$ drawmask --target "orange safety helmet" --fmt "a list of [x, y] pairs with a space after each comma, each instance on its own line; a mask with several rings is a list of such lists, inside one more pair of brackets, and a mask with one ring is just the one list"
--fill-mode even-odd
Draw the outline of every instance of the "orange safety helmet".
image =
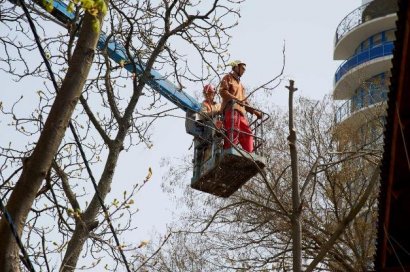
[[204, 86], [203, 91], [204, 94], [211, 93], [215, 93], [215, 90], [213, 85], [209, 84], [208, 84]]

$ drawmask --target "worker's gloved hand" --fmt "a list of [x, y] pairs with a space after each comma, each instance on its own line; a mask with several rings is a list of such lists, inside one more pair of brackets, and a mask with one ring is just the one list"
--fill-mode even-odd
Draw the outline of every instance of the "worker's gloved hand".
[[254, 111], [253, 113], [255, 114], [258, 119], [261, 119], [262, 117], [262, 113], [258, 111]]

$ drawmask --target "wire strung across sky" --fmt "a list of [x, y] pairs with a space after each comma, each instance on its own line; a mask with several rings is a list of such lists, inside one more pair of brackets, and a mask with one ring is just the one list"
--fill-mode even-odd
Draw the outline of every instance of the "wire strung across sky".
[[[98, 190], [98, 186], [94, 177], [91, 169], [89, 165], [84, 151], [82, 145], [71, 121], [70, 120], [69, 126], [81, 155], [95, 190], [96, 194], [112, 233], [118, 249], [128, 272], [131, 272], [128, 262], [122, 249], [117, 235], [115, 230], [112, 224], [108, 211], [100, 194]], [[55, 90], [58, 94], [58, 86], [53, 72], [51, 66], [41, 45], [39, 37], [37, 33], [36, 28], [33, 22], [29, 12], [23, 0], [19, 0], [20, 3], [26, 16], [33, 34], [37, 45], [41, 55], [44, 61], [51, 78]], [[31, 271], [35, 271], [30, 261], [18, 235], [14, 224], [10, 216], [5, 208], [3, 209], [3, 205], [1, 202], [1, 207], [4, 214], [18, 243], [27, 263], [29, 266]]]
[[0, 209], [3, 214], [4, 217], [8, 223], [10, 227], [12, 233], [23, 255], [24, 262], [27, 267], [31, 272], [35, 272], [35, 270], [30, 260], [23, 244], [19, 236], [17, 231], [17, 227], [15, 226], [14, 222], [3, 203], [3, 202], [0, 196]]

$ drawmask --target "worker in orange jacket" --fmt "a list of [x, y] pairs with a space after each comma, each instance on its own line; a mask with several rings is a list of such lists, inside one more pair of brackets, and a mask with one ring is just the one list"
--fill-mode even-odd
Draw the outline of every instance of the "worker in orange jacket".
[[227, 138], [224, 142], [224, 149], [228, 148], [232, 146], [232, 144], [236, 145], [240, 143], [243, 149], [248, 152], [253, 152], [253, 144], [254, 138], [246, 116], [246, 111], [256, 115], [258, 119], [263, 115], [258, 111], [246, 106], [248, 103], [245, 94], [245, 90], [240, 80], [246, 69], [246, 64], [241, 61], [234, 61], [232, 64], [232, 71], [223, 77], [220, 86], [220, 93], [222, 100], [221, 108], [224, 113], [224, 124], [227, 134]]

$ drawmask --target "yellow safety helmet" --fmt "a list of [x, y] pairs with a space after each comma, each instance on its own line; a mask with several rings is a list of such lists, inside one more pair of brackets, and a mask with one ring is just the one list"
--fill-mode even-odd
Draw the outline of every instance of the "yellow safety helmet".
[[232, 66], [232, 68], [233, 68], [241, 64], [245, 65], [246, 67], [246, 63], [245, 63], [240, 60], [236, 60], [232, 61], [227, 65]]

